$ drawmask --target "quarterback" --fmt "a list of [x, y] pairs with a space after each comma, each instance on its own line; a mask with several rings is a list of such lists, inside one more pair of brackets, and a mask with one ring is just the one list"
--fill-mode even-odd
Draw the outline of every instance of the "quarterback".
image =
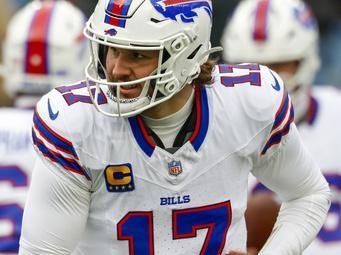
[[164, 255], [197, 254], [217, 255], [240, 249], [246, 252], [246, 232], [244, 214], [246, 208], [248, 175], [250, 171], [283, 198], [285, 205], [269, 240], [260, 254], [299, 254], [313, 239], [322, 225], [330, 205], [330, 194], [327, 182], [303, 145], [293, 120], [294, 116], [291, 100], [278, 75], [266, 67], [256, 64], [224, 65], [215, 66], [208, 58], [209, 54], [219, 49], [211, 48], [209, 40], [212, 21], [212, 8], [210, 0], [100, 0], [84, 31], [91, 44], [92, 58], [85, 71], [87, 80], [69, 85], [64, 84], [45, 95], [37, 105], [33, 120], [33, 142], [39, 158], [35, 167], [24, 215], [19, 255], [39, 254], [144, 255], [160, 254]]

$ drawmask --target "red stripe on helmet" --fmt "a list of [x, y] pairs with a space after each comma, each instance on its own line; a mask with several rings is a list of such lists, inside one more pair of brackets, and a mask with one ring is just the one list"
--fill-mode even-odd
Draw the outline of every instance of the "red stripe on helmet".
[[258, 3], [256, 11], [255, 26], [253, 34], [255, 40], [258, 41], [263, 41], [267, 39], [266, 23], [267, 19], [267, 14], [269, 7], [270, 0], [262, 0], [258, 2]]
[[48, 1], [46, 2], [42, 2], [42, 6], [38, 9], [33, 18], [31, 23], [27, 41], [26, 49], [26, 53], [25, 68], [26, 73], [35, 74], [48, 74], [48, 37], [49, 23], [54, 3]]

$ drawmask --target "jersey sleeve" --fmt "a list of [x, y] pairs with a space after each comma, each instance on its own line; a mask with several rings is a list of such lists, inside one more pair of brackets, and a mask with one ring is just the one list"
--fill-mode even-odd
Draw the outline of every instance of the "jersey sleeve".
[[[57, 169], [63, 174], [84, 188], [88, 187], [91, 180], [86, 168], [81, 159], [81, 146], [82, 142], [90, 131], [90, 127], [85, 123], [84, 118], [79, 117], [82, 110], [78, 105], [69, 105], [65, 99], [59, 91], [55, 89], [43, 97], [38, 103], [35, 110], [33, 118], [32, 136], [34, 147], [39, 156], [50, 162]], [[91, 119], [87, 119], [88, 123], [91, 123]]]
[[[71, 254], [80, 239], [85, 227], [88, 215], [92, 182], [85, 163], [82, 157], [83, 153], [82, 144], [90, 134], [93, 122], [91, 118], [90, 104], [75, 104], [79, 98], [83, 99], [88, 97], [74, 96], [69, 88], [65, 86], [53, 90], [44, 96], [38, 103], [34, 112], [32, 132], [34, 147], [39, 157], [33, 172], [32, 179], [25, 207], [23, 220], [19, 254], [25, 255], [36, 254]], [[78, 88], [78, 84], [71, 87]]]
[[[283, 202], [274, 229], [265, 245], [259, 254], [301, 254], [306, 247], [310, 244], [322, 226], [330, 205], [330, 191], [327, 183], [318, 166], [302, 142], [294, 121], [294, 113], [290, 98], [280, 78], [271, 70], [265, 69], [270, 75], [263, 81], [262, 85], [270, 89], [270, 91], [263, 90], [273, 101], [264, 102], [266, 109], [269, 109], [268, 115], [265, 110], [265, 121], [263, 121], [264, 128], [261, 128], [253, 140], [251, 156], [253, 164], [252, 172], [260, 182], [276, 193]], [[276, 91], [278, 87], [278, 94], [271, 92], [271, 88]], [[252, 105], [257, 103], [254, 101], [250, 100]], [[282, 239], [286, 239], [285, 245]]]
[[286, 136], [294, 119], [294, 113], [290, 98], [280, 77], [274, 72], [265, 66], [248, 63], [234, 65], [219, 65], [216, 73], [220, 73], [215, 77], [215, 86], [218, 96], [223, 98], [222, 107], [226, 112], [227, 117], [233, 122], [232, 131], [236, 144], [245, 146], [243, 153], [249, 155], [255, 152], [260, 155], [269, 155], [273, 153], [275, 147], [281, 146], [282, 138]]
[[33, 172], [32, 180], [25, 206], [21, 232], [19, 254], [22, 255], [48, 254], [55, 255], [70, 255], [83, 234], [87, 221], [90, 202], [90, 192], [81, 188], [72, 180], [64, 175], [58, 170], [53, 162], [43, 157], [38, 158]]

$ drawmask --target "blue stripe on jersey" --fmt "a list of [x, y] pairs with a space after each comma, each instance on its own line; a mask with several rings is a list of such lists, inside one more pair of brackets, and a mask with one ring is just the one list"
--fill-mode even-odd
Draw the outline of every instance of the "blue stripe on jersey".
[[281, 141], [282, 137], [286, 135], [289, 131], [290, 130], [290, 126], [294, 119], [294, 112], [292, 104], [291, 105], [290, 114], [288, 119], [286, 123], [282, 129], [276, 132], [271, 135], [263, 149], [261, 154], [264, 155], [269, 148], [276, 144], [279, 144]]
[[204, 140], [206, 136], [208, 130], [209, 118], [209, 112], [207, 94], [205, 87], [200, 85], [196, 85], [200, 88], [198, 88], [200, 91], [199, 97], [195, 100], [200, 100], [200, 105], [199, 103], [196, 110], [197, 114], [197, 118], [200, 114], [201, 118], [199, 119], [201, 119], [200, 123], [197, 124], [201, 126], [194, 128], [197, 129], [198, 127], [198, 133], [196, 134], [194, 133], [195, 136], [191, 137], [190, 140], [195, 150], [198, 151]]
[[135, 138], [141, 148], [150, 158], [153, 153], [155, 148], [155, 146], [150, 145], [147, 141], [145, 136], [144, 136], [140, 127], [139, 126], [138, 121], [136, 116], [128, 118], [129, 121]]
[[40, 117], [36, 111], [35, 111], [33, 119], [34, 124], [36, 128], [39, 132], [47, 141], [55, 146], [60, 150], [73, 156], [78, 159], [78, 157], [73, 147], [72, 143], [59, 135], [50, 128], [47, 125]]
[[283, 92], [286, 93], [282, 96], [285, 97], [282, 101], [281, 105], [278, 111], [277, 111], [274, 123], [272, 130], [276, 129], [283, 121], [285, 117], [289, 107], [290, 106], [289, 101], [289, 96], [287, 92]]
[[59, 164], [65, 169], [85, 176], [88, 180], [90, 180], [89, 176], [87, 174], [81, 166], [75, 160], [66, 158], [58, 152], [54, 152], [45, 146], [44, 142], [39, 139], [36, 135], [34, 130], [32, 130], [32, 137], [34, 145], [35, 145], [44, 156], [50, 159], [50, 160]]

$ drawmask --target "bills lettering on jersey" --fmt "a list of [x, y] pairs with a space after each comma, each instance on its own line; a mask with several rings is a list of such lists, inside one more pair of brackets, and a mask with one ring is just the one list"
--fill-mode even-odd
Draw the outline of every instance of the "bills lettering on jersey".
[[184, 196], [166, 197], [161, 197], [160, 200], [160, 205], [172, 205], [183, 204], [190, 203], [191, 200], [190, 195], [184, 195]]

